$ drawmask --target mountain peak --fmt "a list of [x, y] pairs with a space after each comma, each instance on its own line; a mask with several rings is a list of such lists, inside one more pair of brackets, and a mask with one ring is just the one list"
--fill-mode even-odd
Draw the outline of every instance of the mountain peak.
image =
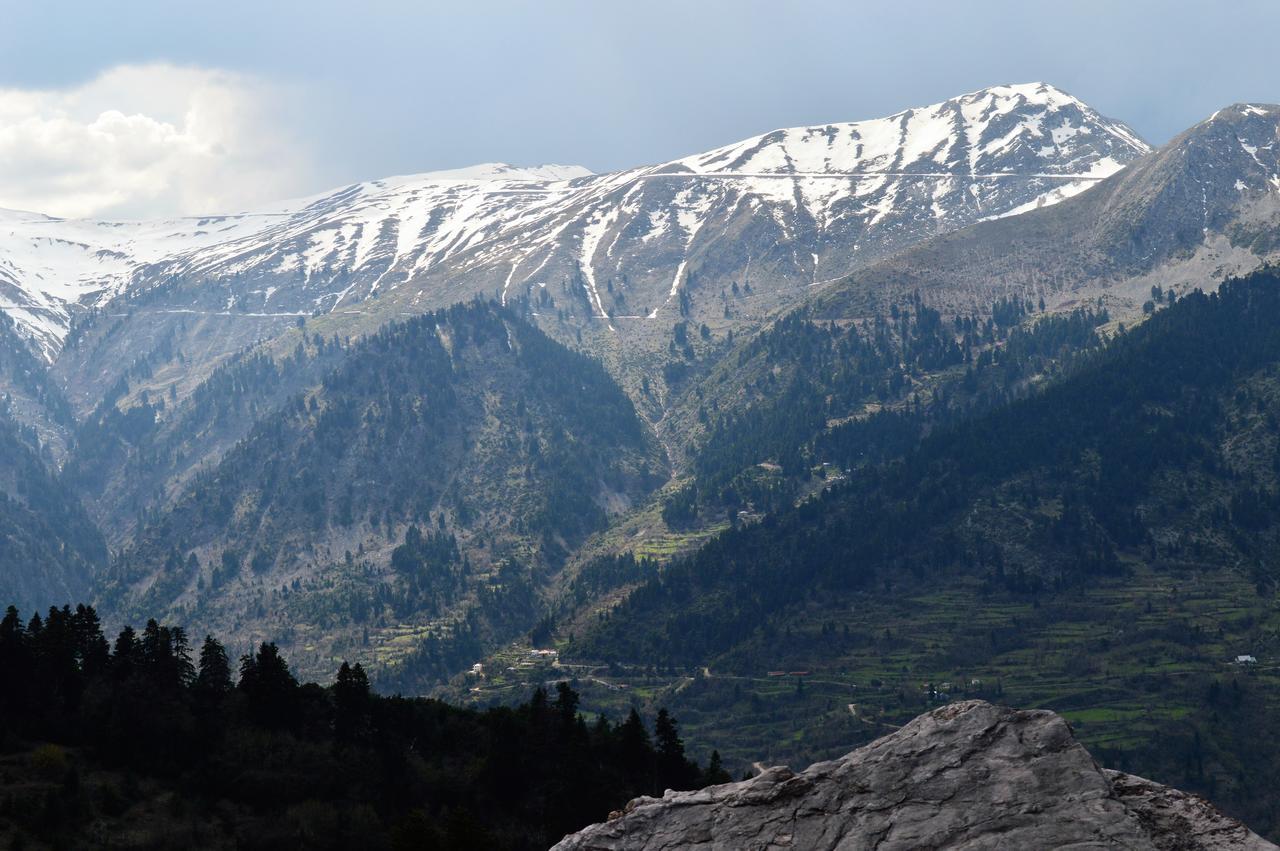
[[1274, 120], [1280, 119], [1280, 105], [1263, 103], [1250, 103], [1238, 102], [1223, 108], [1214, 113], [1201, 124], [1227, 120], [1237, 121], [1252, 118], [1264, 118]]
[[1262, 193], [1271, 194], [1280, 190], [1280, 111], [1280, 105], [1260, 103], [1236, 103], [1218, 110], [1171, 141], [1153, 157], [1147, 168], [1161, 170], [1166, 176], [1164, 183], [1172, 185], [1178, 175], [1182, 176], [1182, 196], [1179, 203], [1202, 210], [1202, 229], [1213, 229], [1234, 217], [1238, 202]]
[[1045, 174], [1096, 179], [1112, 173], [1152, 149], [1134, 131], [1122, 123], [1103, 116], [1078, 99], [1044, 82], [993, 86], [930, 105], [907, 109], [883, 118], [776, 130], [738, 143], [674, 161], [670, 166], [702, 174], [952, 174], [984, 176]]
[[1066, 103], [1083, 104], [1080, 99], [1049, 83], [1041, 81], [1003, 84], [986, 87], [960, 96], [955, 100], [961, 100], [985, 97], [1008, 98], [1021, 98], [1028, 103], [1046, 105], [1058, 105]]

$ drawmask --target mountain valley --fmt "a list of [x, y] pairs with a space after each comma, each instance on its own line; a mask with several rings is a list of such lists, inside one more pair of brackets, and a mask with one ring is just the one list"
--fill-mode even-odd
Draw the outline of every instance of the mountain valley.
[[[1057, 711], [1102, 765], [1203, 795], [1265, 837], [1280, 838], [1275, 747], [1263, 733], [1280, 721], [1280, 347], [1280, 106], [1236, 103], [1154, 149], [1129, 128], [1047, 83], [997, 86], [879, 119], [784, 129], [664, 163], [598, 175], [578, 166], [497, 164], [376, 180], [239, 214], [120, 223], [0, 211], [0, 582], [20, 610], [91, 602], [110, 630], [149, 619], [220, 637], [236, 652], [277, 645], [299, 677], [325, 681], [349, 661], [382, 693], [444, 697], [510, 734], [504, 711], [563, 681], [565, 714], [676, 713], [704, 785], [764, 761], [800, 764], [838, 757], [958, 698]], [[610, 793], [662, 792], [631, 778]], [[568, 826], [538, 822], [535, 845]], [[605, 727], [591, 747], [619, 747]], [[547, 690], [519, 715], [546, 710]]]

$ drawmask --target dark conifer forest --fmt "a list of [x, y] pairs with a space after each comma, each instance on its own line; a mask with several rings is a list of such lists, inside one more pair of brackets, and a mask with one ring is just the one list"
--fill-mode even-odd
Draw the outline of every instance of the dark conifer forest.
[[577, 694], [567, 681], [537, 688], [527, 702], [478, 712], [433, 700], [374, 694], [362, 665], [342, 663], [329, 687], [297, 681], [275, 644], [265, 643], [237, 658], [213, 636], [193, 641], [181, 627], [149, 621], [140, 632], [128, 627], [108, 642], [94, 608], [78, 604], [25, 618], [11, 606], [0, 622], [0, 836], [8, 848], [57, 847], [427, 849], [542, 849], [588, 823], [602, 820], [634, 796], [727, 781], [716, 756], [705, 770], [687, 758], [675, 720], [663, 709], [649, 723], [633, 710], [626, 718], [584, 717]]

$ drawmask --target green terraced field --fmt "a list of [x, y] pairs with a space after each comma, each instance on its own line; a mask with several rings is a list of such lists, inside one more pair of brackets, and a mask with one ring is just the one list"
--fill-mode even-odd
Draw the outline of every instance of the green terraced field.
[[[604, 662], [575, 657], [572, 644], [560, 643], [564, 666], [515, 672], [488, 682], [469, 697], [480, 703], [504, 702], [539, 683], [569, 678], [582, 693], [584, 710], [620, 717], [634, 704], [649, 712], [661, 705], [672, 709], [693, 752], [703, 759], [716, 747], [736, 776], [756, 762], [801, 765], [839, 755], [906, 722], [928, 706], [973, 696], [1020, 707], [1055, 709], [1071, 721], [1082, 741], [1106, 764], [1157, 775], [1193, 788], [1235, 782], [1229, 775], [1210, 781], [1168, 755], [1199, 744], [1223, 764], [1238, 764], [1254, 731], [1280, 718], [1280, 605], [1235, 573], [1165, 572], [1139, 566], [1129, 577], [1031, 600], [986, 593], [978, 581], [959, 577], [949, 588], [899, 597], [869, 594], [835, 610], [815, 605], [793, 613], [740, 648], [699, 670], [661, 669], [646, 659]], [[1232, 662], [1238, 654], [1254, 655], [1260, 664], [1245, 667]], [[1214, 682], [1220, 698], [1210, 701]]]

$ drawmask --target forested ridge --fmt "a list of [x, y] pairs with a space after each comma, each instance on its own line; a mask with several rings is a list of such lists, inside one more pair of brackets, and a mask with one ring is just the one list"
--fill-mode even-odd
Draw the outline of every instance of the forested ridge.
[[[471, 488], [511, 466], [531, 480], [504, 497], [517, 499], [509, 516], [497, 520], [529, 532], [547, 547], [560, 547], [603, 522], [594, 474], [615, 476], [615, 486], [625, 490], [628, 470], [596, 468], [597, 454], [614, 442], [627, 448], [643, 448], [644, 431], [628, 400], [599, 365], [554, 343], [539, 332], [490, 306], [481, 303], [456, 307], [385, 328], [365, 340], [312, 391], [295, 396], [286, 409], [262, 422], [212, 471], [198, 477], [180, 502], [143, 532], [133, 560], [144, 562], [157, 546], [187, 549], [225, 536], [252, 543], [274, 564], [286, 556], [277, 547], [290, 531], [426, 520], [435, 512], [447, 512], [459, 526], [467, 526], [492, 495]], [[513, 427], [493, 449], [516, 453], [514, 458], [486, 455], [470, 481], [455, 474], [461, 456], [477, 448], [488, 419], [500, 417]], [[245, 489], [258, 495], [249, 514], [232, 510]]]
[[[699, 658], [749, 633], [769, 613], [824, 590], [852, 590], [905, 575], [919, 577], [958, 565], [998, 573], [1000, 581], [1057, 587], [1120, 570], [1117, 548], [1207, 548], [1209, 543], [1164, 527], [1168, 521], [1228, 525], [1233, 517], [1256, 527], [1256, 535], [1231, 537], [1252, 558], [1246, 565], [1263, 587], [1274, 583], [1279, 565], [1269, 561], [1277, 496], [1274, 456], [1237, 468], [1214, 443], [1224, 426], [1228, 391], [1234, 393], [1270, 423], [1269, 399], [1236, 384], [1280, 362], [1280, 339], [1272, 332], [1280, 316], [1280, 279], [1269, 273], [1227, 283], [1215, 294], [1193, 293], [1112, 342], [1091, 366], [1029, 398], [935, 432], [902, 458], [871, 467], [795, 508], [771, 514], [758, 524], [723, 534], [690, 557], [679, 559], [632, 595], [598, 633], [600, 642], [684, 660]], [[1058, 510], [1041, 518], [1035, 563], [1006, 563], [993, 548], [942, 527], [964, 508], [999, 493], [1030, 509], [1054, 499]], [[1147, 505], [1151, 485], [1162, 474], [1183, 475], [1189, 495], [1210, 482], [1228, 488], [1207, 505]]]
[[[76, 428], [71, 452], [60, 478], [94, 510], [96, 519], [113, 538], [126, 541], [132, 532], [156, 520], [197, 471], [217, 461], [250, 431], [255, 422], [270, 415], [336, 365], [351, 348], [348, 342], [307, 333], [303, 324], [302, 338], [287, 355], [277, 358], [262, 350], [249, 350], [217, 368], [189, 393], [179, 397], [174, 383], [166, 393], [152, 395], [144, 391], [132, 397], [128, 379], [123, 377], [91, 414]], [[158, 355], [166, 365], [182, 361], [182, 354], [164, 346]]]
[[[556, 343], [508, 309], [477, 300], [386, 326], [356, 342], [307, 333], [291, 353], [278, 361], [263, 353], [246, 355], [215, 373], [181, 404], [144, 396], [121, 408], [109, 402], [82, 427], [63, 480], [102, 501], [140, 497], [137, 529], [95, 584], [103, 610], [120, 619], [158, 611], [215, 629], [312, 646], [296, 662], [317, 676], [334, 655], [360, 657], [385, 687], [420, 691], [470, 665], [494, 643], [524, 632], [538, 620], [538, 588], [583, 538], [661, 482], [666, 462], [631, 402], [598, 362]], [[245, 433], [217, 462], [192, 469], [188, 452], [241, 430]], [[171, 497], [121, 485], [126, 481], [182, 484]], [[416, 640], [400, 639], [411, 628]]]
[[[751, 730], [802, 729], [815, 759], [879, 728], [879, 716], [899, 722], [924, 706], [965, 694], [1059, 709], [1101, 738], [1090, 746], [1111, 764], [1204, 793], [1267, 834], [1280, 830], [1280, 814], [1270, 793], [1277, 755], [1270, 743], [1253, 744], [1280, 715], [1272, 676], [1255, 662], [1279, 651], [1275, 595], [1280, 576], [1280, 349], [1280, 275], [1267, 271], [1224, 283], [1215, 294], [1190, 293], [1075, 364], [1068, 376], [1008, 405], [934, 429], [902, 457], [864, 466], [816, 497], [717, 536], [692, 555], [673, 559], [563, 645], [575, 661], [595, 660], [605, 667], [637, 662], [692, 678], [678, 705], [702, 735], [716, 734], [725, 715], [754, 719]], [[795, 671], [831, 681], [808, 698], [803, 675], [790, 696], [765, 674]], [[795, 720], [800, 705], [814, 708], [812, 726]]]
[[691, 458], [691, 482], [669, 501], [665, 517], [677, 526], [694, 523], [700, 510], [772, 512], [793, 503], [817, 468], [849, 469], [900, 455], [933, 428], [1002, 405], [1025, 394], [1033, 381], [1065, 375], [1082, 354], [1102, 344], [1096, 329], [1110, 319], [1105, 309], [1084, 306], [1063, 314], [1043, 314], [1043, 303], [1000, 298], [987, 318], [964, 315], [946, 319], [917, 295], [864, 322], [842, 323], [818, 320], [809, 308], [794, 311], [729, 352], [723, 365], [697, 384], [686, 404], [696, 404], [703, 427]]
[[139, 633], [127, 626], [109, 644], [94, 608], [79, 604], [24, 618], [11, 606], [0, 623], [0, 835], [9, 847], [112, 848], [252, 848], [543, 849], [574, 830], [605, 817], [632, 797], [728, 780], [715, 759], [705, 770], [687, 758], [675, 720], [663, 709], [649, 725], [633, 710], [623, 721], [583, 717], [577, 695], [567, 682], [537, 691], [522, 705], [478, 711], [456, 708], [439, 701], [375, 695], [361, 666], [342, 663], [331, 686], [298, 682], [275, 644], [264, 643], [236, 659], [212, 636], [193, 643], [182, 627], [149, 621]]

